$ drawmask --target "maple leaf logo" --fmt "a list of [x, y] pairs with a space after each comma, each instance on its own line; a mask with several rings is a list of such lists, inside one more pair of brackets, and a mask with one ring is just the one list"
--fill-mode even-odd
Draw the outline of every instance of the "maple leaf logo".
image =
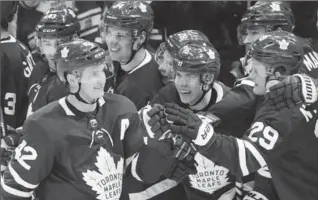
[[289, 45], [289, 41], [288, 43], [287, 41], [283, 39], [282, 41], [279, 41], [279, 48], [283, 50], [287, 50]]
[[87, 185], [91, 187], [93, 191], [95, 191], [98, 195], [97, 199], [102, 200], [116, 200], [120, 198], [121, 192], [122, 182], [123, 170], [124, 162], [122, 157], [117, 164], [117, 168], [112, 156], [102, 147], [101, 147], [96, 158], [98, 160], [94, 165], [98, 168], [98, 172], [93, 170], [86, 170], [88, 171], [83, 173], [83, 178]]
[[112, 7], [115, 8], [121, 9], [124, 5], [124, 3], [122, 2], [121, 2], [117, 3], [117, 4]]
[[140, 3], [139, 7], [142, 12], [145, 13], [147, 12], [147, 8], [146, 5], [145, 5], [141, 3]]
[[213, 52], [210, 48], [209, 51], [207, 53], [210, 58], [211, 59], [215, 59], [215, 52]]
[[272, 3], [271, 5], [272, 11], [277, 11], [277, 12], [281, 11], [280, 5], [277, 3]]
[[69, 50], [67, 47], [64, 47], [61, 51], [61, 56], [62, 58], [66, 58], [68, 56]]
[[216, 165], [214, 162], [208, 159], [199, 153], [198, 152], [195, 156], [195, 160], [196, 160], [198, 164], [196, 168], [197, 170], [197, 174], [193, 175], [189, 175], [189, 179], [192, 186], [194, 188], [201, 191], [211, 194], [215, 192], [217, 190], [229, 184], [231, 182], [228, 182], [229, 178], [228, 176], [229, 170], [221, 166]]

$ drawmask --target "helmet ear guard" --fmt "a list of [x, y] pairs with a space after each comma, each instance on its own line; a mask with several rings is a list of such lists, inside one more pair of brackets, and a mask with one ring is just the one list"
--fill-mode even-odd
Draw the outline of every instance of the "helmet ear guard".
[[203, 84], [203, 90], [205, 91], [209, 90], [211, 85], [214, 81], [214, 74], [206, 72], [202, 74], [201, 75], [201, 80]]

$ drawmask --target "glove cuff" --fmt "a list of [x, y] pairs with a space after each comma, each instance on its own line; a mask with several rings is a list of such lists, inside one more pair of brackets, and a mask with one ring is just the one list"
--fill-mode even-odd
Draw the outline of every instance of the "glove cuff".
[[211, 124], [204, 120], [199, 128], [197, 136], [195, 140], [193, 140], [193, 143], [198, 146], [202, 147], [206, 147], [211, 140], [214, 134], [214, 130]]
[[301, 82], [302, 88], [301, 88], [305, 104], [311, 104], [317, 101], [318, 97], [318, 94], [317, 89], [314, 82], [309, 76], [305, 75], [295, 74], [294, 76], [298, 77], [299, 78]]
[[251, 191], [242, 199], [245, 200], [270, 200], [262, 194], [256, 191]]

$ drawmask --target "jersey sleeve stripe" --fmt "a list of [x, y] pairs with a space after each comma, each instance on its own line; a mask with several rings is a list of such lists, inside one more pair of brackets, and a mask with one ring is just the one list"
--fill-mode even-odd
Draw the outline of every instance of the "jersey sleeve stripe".
[[9, 169], [9, 171], [13, 178], [16, 182], [17, 183], [22, 186], [29, 189], [33, 190], [38, 187], [38, 183], [37, 185], [31, 184], [22, 179], [19, 175], [13, 168], [10, 163], [8, 167]]
[[137, 180], [142, 182], [142, 180], [137, 173], [137, 163], [139, 156], [139, 154], [135, 155], [137, 156], [132, 160], [131, 166], [131, 170], [133, 177], [135, 177]]
[[129, 195], [129, 199], [150, 199], [164, 192], [173, 188], [179, 184], [175, 181], [169, 179], [165, 179], [165, 180], [159, 182], [151, 186], [145, 190], [141, 192], [135, 193], [130, 193]]
[[243, 176], [247, 176], [249, 173], [249, 172], [246, 162], [246, 152], [245, 148], [244, 143], [242, 140], [238, 139], [236, 139], [237, 141], [239, 157], [239, 162], [242, 173]]
[[12, 195], [20, 197], [27, 198], [31, 197], [33, 192], [26, 192], [18, 190], [6, 185], [4, 181], [4, 179], [5, 178], [1, 177], [1, 185], [4, 191]]
[[134, 154], [125, 160], [125, 164], [126, 168], [127, 168], [137, 154], [136, 152], [135, 154]]
[[261, 167], [265, 167], [266, 165], [266, 163], [263, 157], [260, 153], [250, 142], [246, 141], [244, 141], [244, 144], [246, 147], [252, 154], [258, 162], [259, 163]]
[[260, 169], [256, 172], [259, 174], [264, 177], [268, 178], [272, 178], [270, 173], [268, 169], [268, 167], [265, 167]]

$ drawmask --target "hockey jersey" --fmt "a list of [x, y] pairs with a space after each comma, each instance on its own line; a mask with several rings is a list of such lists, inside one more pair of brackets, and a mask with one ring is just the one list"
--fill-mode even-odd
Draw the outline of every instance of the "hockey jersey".
[[[228, 169], [213, 162], [198, 152], [195, 157], [196, 162], [198, 163], [197, 170], [197, 174], [188, 176], [180, 185], [168, 179], [163, 179], [151, 186], [145, 187], [144, 191], [134, 192], [130, 194], [131, 199], [138, 197], [141, 199], [173, 199], [174, 196], [185, 199], [183, 191], [179, 188], [183, 186], [186, 193], [187, 199], [199, 200], [208, 199], [234, 199], [236, 196], [235, 178]], [[188, 105], [182, 104], [174, 84], [175, 83], [170, 83], [160, 90], [158, 94], [150, 103], [153, 104], [176, 103], [185, 107]], [[220, 82], [214, 82], [212, 89], [212, 95], [208, 106], [202, 110], [195, 112], [202, 112], [206, 111], [214, 104], [219, 101], [225, 96], [229, 89]], [[134, 184], [142, 184], [137, 182]]]
[[27, 115], [28, 116], [37, 110], [46, 105], [67, 95], [68, 91], [67, 87], [61, 82], [56, 73], [50, 71], [47, 63], [42, 60], [38, 60], [31, 75], [28, 94], [29, 100]]
[[[19, 146], [15, 149], [14, 158], [1, 179], [1, 199], [31, 199], [34, 190], [36, 197], [42, 200], [68, 200], [72, 199], [83, 200], [93, 200], [98, 199], [102, 200], [119, 199], [121, 193], [125, 164], [130, 163], [135, 153], [145, 147], [144, 137], [146, 133], [135, 107], [132, 102], [125, 97], [113, 94], [106, 94], [103, 98], [99, 98], [96, 110], [90, 113], [82, 113], [68, 102], [67, 98], [63, 98], [40, 109], [27, 119], [23, 127], [24, 135]], [[137, 173], [140, 172], [140, 177], [146, 179], [156, 173], [152, 171], [147, 173], [137, 166]], [[142, 157], [141, 150], [137, 156]], [[158, 154], [153, 156], [157, 158]]]
[[5, 123], [11, 127], [16, 128], [22, 126], [26, 116], [28, 96], [27, 95], [28, 90], [27, 85], [32, 71], [35, 64], [31, 55], [28, 49], [20, 42], [10, 35], [8, 38], [1, 39], [0, 47], [1, 51], [1, 100]]
[[158, 65], [151, 54], [146, 50], [146, 55], [143, 61], [135, 68], [127, 73], [119, 79], [117, 79], [117, 85], [115, 89], [115, 93], [123, 95], [129, 98], [136, 106], [138, 110], [147, 105], [148, 103], [155, 95], [163, 85], [161, 78], [161, 75], [158, 69]]

